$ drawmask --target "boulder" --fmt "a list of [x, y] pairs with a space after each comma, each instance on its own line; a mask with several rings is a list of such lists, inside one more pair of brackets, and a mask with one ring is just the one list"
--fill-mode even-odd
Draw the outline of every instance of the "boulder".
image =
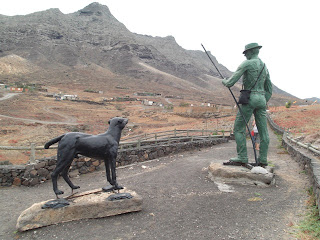
[[112, 192], [104, 192], [100, 189], [96, 189], [89, 191], [75, 194], [66, 198], [69, 204], [58, 208], [47, 208], [48, 202], [53, 202], [53, 199], [33, 204], [30, 208], [24, 210], [18, 218], [16, 228], [20, 231], [26, 231], [32, 229], [65, 222], [83, 219], [99, 218], [133, 212], [142, 210], [142, 199], [136, 192], [125, 189], [121, 190], [121, 193], [125, 193], [132, 198], [119, 198], [119, 200], [110, 200], [110, 195], [116, 195]]
[[272, 173], [272, 170], [259, 167], [255, 167], [250, 170], [244, 167], [236, 166], [227, 166], [220, 163], [211, 163], [208, 168], [209, 177], [212, 181], [216, 182], [233, 183], [245, 185], [252, 185], [267, 186], [274, 185], [275, 182], [274, 177], [274, 173]]

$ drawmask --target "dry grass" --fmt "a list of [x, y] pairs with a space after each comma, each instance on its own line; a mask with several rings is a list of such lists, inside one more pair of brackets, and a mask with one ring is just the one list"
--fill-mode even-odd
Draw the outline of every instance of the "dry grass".
[[310, 143], [316, 145], [320, 145], [320, 104], [304, 106], [293, 106], [290, 108], [282, 107], [278, 107], [270, 108], [270, 112], [271, 116], [275, 123], [282, 127], [289, 128], [291, 134], [295, 137], [300, 137], [300, 139], [307, 143]]

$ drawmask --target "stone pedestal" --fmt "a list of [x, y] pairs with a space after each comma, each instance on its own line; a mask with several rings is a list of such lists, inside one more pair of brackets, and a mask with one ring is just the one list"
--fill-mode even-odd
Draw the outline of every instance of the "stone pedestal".
[[217, 182], [232, 183], [246, 185], [271, 186], [275, 184], [273, 169], [269, 168], [255, 167], [250, 170], [244, 167], [236, 166], [227, 166], [220, 163], [211, 163], [208, 168], [209, 177], [212, 181]]
[[116, 193], [104, 192], [99, 189], [89, 191], [76, 194], [67, 199], [69, 205], [57, 208], [43, 208], [50, 200], [34, 204], [29, 208], [22, 212], [17, 221], [17, 225], [16, 226], [19, 231], [23, 231], [59, 223], [82, 219], [99, 218], [133, 212], [142, 210], [142, 198], [133, 191], [125, 189], [121, 190], [121, 193], [127, 193], [127, 195], [131, 195], [131, 198], [123, 198], [123, 194], [118, 197], [112, 197]]

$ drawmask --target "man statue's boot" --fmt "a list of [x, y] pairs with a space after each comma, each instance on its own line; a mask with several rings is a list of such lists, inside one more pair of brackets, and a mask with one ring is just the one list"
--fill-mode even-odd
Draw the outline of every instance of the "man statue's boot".
[[237, 157], [235, 158], [231, 158], [230, 161], [240, 162], [244, 163], [248, 163], [247, 150], [246, 142], [246, 138], [245, 133], [239, 132], [235, 132], [235, 138], [237, 146], [236, 148], [237, 150]]
[[[248, 163], [247, 151], [246, 144], [246, 139], [244, 134], [242, 133], [235, 133], [235, 138], [237, 145], [237, 157], [233, 158], [232, 158], [227, 162], [222, 163], [225, 165], [242, 166], [243, 166]], [[243, 139], [244, 137], [244, 141]]]

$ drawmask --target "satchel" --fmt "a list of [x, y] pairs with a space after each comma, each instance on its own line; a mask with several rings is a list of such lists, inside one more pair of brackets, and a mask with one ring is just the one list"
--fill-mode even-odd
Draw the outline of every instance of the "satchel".
[[252, 89], [248, 90], [244, 89], [240, 90], [240, 94], [238, 102], [238, 104], [242, 104], [244, 105], [249, 103], [250, 95], [251, 91], [254, 87], [258, 81], [265, 66], [265, 65], [264, 63], [262, 70], [261, 70], [257, 79], [255, 83], [251, 88]]
[[251, 90], [247, 90], [243, 89], [240, 92], [240, 96], [238, 102], [238, 104], [248, 104], [249, 102]]

